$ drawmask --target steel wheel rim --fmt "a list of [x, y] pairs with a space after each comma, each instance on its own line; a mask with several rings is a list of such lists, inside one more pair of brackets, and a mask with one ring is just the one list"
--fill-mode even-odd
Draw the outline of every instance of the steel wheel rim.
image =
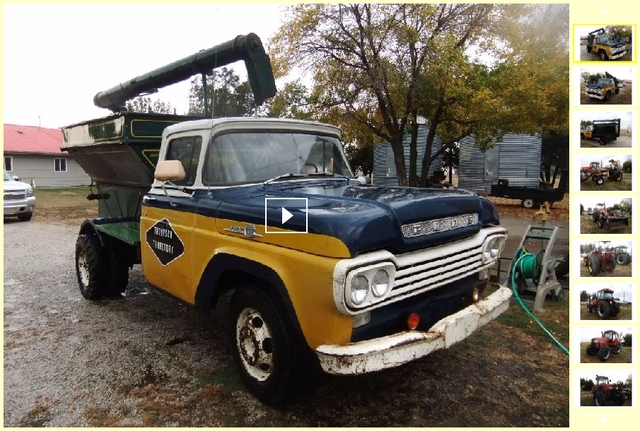
[[236, 322], [236, 343], [240, 359], [245, 370], [253, 378], [262, 382], [268, 379], [273, 372], [274, 357], [273, 340], [270, 330], [261, 314], [256, 310], [252, 308], [245, 308], [238, 316]]
[[80, 252], [78, 258], [78, 271], [80, 278], [80, 280], [83, 286], [84, 287], [88, 286], [90, 281], [90, 273], [88, 267], [88, 263], [87, 258], [85, 252]]

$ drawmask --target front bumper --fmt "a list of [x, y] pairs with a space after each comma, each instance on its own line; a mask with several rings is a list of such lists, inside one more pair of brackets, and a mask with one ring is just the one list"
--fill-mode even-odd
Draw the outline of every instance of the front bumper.
[[4, 216], [15, 216], [28, 213], [33, 213], [35, 209], [36, 201], [35, 197], [27, 197], [29, 198], [18, 200], [12, 201], [4, 200]]
[[398, 366], [427, 355], [437, 350], [445, 349], [466, 338], [478, 329], [500, 315], [507, 310], [512, 292], [509, 288], [502, 286], [488, 297], [457, 312], [440, 320], [427, 331], [407, 331], [375, 339], [352, 343], [345, 345], [321, 345], [316, 348], [316, 354], [323, 369], [326, 373], [338, 375], [350, 375], [367, 373]]
[[604, 97], [601, 92], [592, 92], [588, 91], [586, 92], [588, 97], [593, 98], [600, 100], [603, 100], [604, 98]]

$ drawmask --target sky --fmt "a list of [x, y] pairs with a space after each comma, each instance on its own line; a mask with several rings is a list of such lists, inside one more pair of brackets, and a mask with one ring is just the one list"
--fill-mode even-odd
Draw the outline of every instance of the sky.
[[624, 199], [629, 199], [634, 200], [630, 194], [625, 196], [612, 196], [600, 195], [596, 197], [591, 196], [589, 197], [585, 197], [581, 196], [579, 199], [579, 203], [583, 205], [585, 209], [589, 208], [593, 208], [596, 204], [603, 203], [608, 207], [618, 204]]
[[607, 288], [612, 289], [616, 298], [624, 299], [633, 302], [635, 293], [634, 285], [629, 283], [602, 283], [594, 284], [588, 283], [590, 284], [576, 284], [576, 290], [583, 291], [583, 290], [590, 294], [602, 289]]
[[632, 380], [635, 378], [634, 374], [630, 368], [626, 369], [612, 369], [606, 365], [605, 365], [600, 368], [593, 370], [579, 370], [578, 372], [579, 378], [583, 378], [590, 379], [595, 381], [596, 375], [602, 375], [608, 377], [611, 381], [615, 383], [619, 381], [625, 381], [631, 374]]
[[581, 68], [579, 73], [588, 72], [591, 74], [599, 73], [604, 74], [604, 72], [608, 72], [616, 78], [620, 80], [628, 80], [635, 81], [636, 75], [635, 69], [622, 67], [621, 68], [615, 67], [590, 67], [586, 68]]
[[[256, 33], [268, 48], [267, 40], [279, 29], [281, 19], [284, 15], [282, 5], [273, 4], [37, 4], [4, 4], [4, 101], [3, 114], [5, 123], [57, 128], [93, 118], [110, 115], [110, 111], [93, 106], [93, 98], [95, 94], [150, 71], [250, 32]], [[189, 80], [162, 89], [152, 97], [168, 102], [181, 115], [188, 110]], [[236, 71], [244, 80], [244, 65], [239, 62]]]
[[579, 111], [580, 120], [590, 120], [619, 119], [621, 120], [621, 129], [627, 129], [632, 123], [632, 111], [608, 111], [599, 110], [595, 111]]
[[626, 334], [632, 333], [635, 337], [635, 329], [629, 326], [623, 327], [615, 325], [599, 326], [595, 327], [591, 326], [587, 327], [580, 327], [579, 332], [580, 342], [589, 342], [592, 338], [601, 336], [601, 333], [607, 330], [612, 329], [619, 333]]
[[580, 167], [589, 166], [590, 163], [594, 161], [600, 161], [605, 166], [609, 165], [608, 161], [612, 159], [617, 160], [622, 164], [626, 161], [632, 161], [632, 155], [628, 154], [602, 154], [598, 153], [591, 155], [586, 155], [580, 158]]

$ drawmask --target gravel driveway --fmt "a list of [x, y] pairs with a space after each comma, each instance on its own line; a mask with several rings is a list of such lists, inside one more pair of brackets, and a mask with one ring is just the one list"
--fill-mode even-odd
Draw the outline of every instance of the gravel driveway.
[[35, 219], [27, 223], [4, 221], [4, 423], [5, 427], [30, 426], [64, 427], [95, 426], [568, 426], [568, 358], [554, 348], [531, 349], [534, 338], [494, 321], [469, 340], [399, 368], [365, 376], [342, 378], [329, 377], [316, 390], [297, 399], [293, 404], [279, 410], [262, 405], [246, 392], [235, 371], [218, 317], [207, 318], [161, 295], [148, 292], [139, 267], [134, 268], [125, 297], [95, 302], [84, 300], [77, 289], [73, 259], [78, 227], [40, 223]]

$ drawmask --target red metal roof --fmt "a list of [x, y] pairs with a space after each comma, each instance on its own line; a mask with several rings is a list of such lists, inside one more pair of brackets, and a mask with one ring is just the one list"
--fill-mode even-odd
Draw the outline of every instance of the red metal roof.
[[4, 124], [4, 153], [12, 153], [57, 154], [61, 154], [62, 140], [62, 131], [58, 129], [43, 128], [35, 126], [25, 126], [8, 124]]

